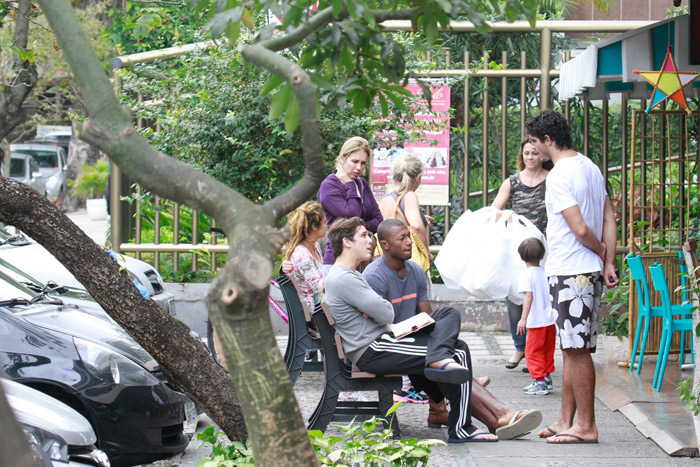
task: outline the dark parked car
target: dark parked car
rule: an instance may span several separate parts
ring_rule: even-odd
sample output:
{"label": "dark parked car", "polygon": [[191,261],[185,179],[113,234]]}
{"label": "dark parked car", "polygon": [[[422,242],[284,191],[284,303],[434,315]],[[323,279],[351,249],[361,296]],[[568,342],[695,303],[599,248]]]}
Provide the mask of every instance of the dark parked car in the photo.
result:
{"label": "dark parked car", "polygon": [[101,318],[76,306],[63,304],[61,300],[33,292],[4,274],[0,274],[0,321],[0,376],[25,384],[59,400],[82,414],[91,424],[97,436],[97,447],[108,454],[113,465],[127,465],[149,462],[183,452],[189,440],[182,430],[187,404],[194,406],[185,396],[170,387],[160,371],[157,362],[116,324],[105,318]]}

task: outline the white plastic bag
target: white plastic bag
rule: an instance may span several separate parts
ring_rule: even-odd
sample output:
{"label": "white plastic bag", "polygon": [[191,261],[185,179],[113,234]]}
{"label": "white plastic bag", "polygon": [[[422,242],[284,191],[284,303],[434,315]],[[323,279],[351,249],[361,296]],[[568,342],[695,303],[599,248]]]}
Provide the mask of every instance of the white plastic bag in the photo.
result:
{"label": "white plastic bag", "polygon": [[459,289],[461,280],[469,263],[469,259],[474,252],[473,246],[478,239],[478,226],[486,223],[488,219],[496,214],[498,210],[492,207],[486,207],[475,212],[468,210],[463,213],[450,229],[434,262],[446,286],[453,289]]}
{"label": "white plastic bag", "polygon": [[535,237],[546,243],[543,235],[529,220],[508,210],[502,212],[492,207],[486,207],[474,212],[467,211],[458,220],[449,232],[435,261],[436,266],[447,288],[462,288],[470,296],[479,299],[499,300],[507,297],[516,304],[520,304],[524,301],[518,290],[518,276],[526,267],[520,258],[517,249],[521,242],[527,237]]}

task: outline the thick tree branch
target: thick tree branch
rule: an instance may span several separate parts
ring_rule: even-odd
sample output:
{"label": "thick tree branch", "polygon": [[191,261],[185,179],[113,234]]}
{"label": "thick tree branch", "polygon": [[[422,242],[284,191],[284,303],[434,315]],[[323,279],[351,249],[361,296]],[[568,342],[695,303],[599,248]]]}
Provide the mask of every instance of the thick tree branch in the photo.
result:
{"label": "thick tree branch", "polygon": [[[76,125],[78,136],[104,151],[134,181],[149,188],[152,192],[168,199],[180,202],[214,217],[226,232],[231,232],[238,221],[251,216],[264,216],[261,209],[242,195],[209,176],[156,150],[145,141],[132,125],[130,114],[123,110],[104,71],[74,13],[68,0],[39,0],[40,4],[59,43],[73,72],[90,117],[84,124]],[[167,173],[167,178],[157,175]]]}
{"label": "thick tree branch", "polygon": [[189,329],[162,310],[154,301],[144,299],[133,285],[132,279],[127,274],[121,273],[119,265],[108,257],[106,252],[73,223],[55,206],[33,189],[12,179],[1,177],[0,182],[0,221],[17,227],[43,246],[81,282],[104,310],[158,361],[165,375],[183,391],[217,423],[231,439],[245,439],[246,435],[241,408],[230,378],[210,357],[205,348],[189,334]]}
{"label": "thick tree branch", "polygon": [[[334,21],[340,22],[349,16],[349,14],[344,4],[338,18],[334,18],[332,14],[332,6],[317,12],[307,21],[302,23],[297,27],[288,33],[278,37],[269,39],[259,44],[272,51],[280,51],[298,44],[311,34],[328,24]],[[400,20],[411,19],[418,10],[418,7],[401,10],[372,10],[371,12],[377,23],[390,20]]]}
{"label": "thick tree branch", "polygon": [[325,169],[316,108],[317,89],[306,72],[298,65],[288,59],[269,50],[260,43],[245,47],[241,52],[244,58],[254,64],[284,78],[291,85],[296,96],[299,107],[300,117],[299,125],[302,133],[302,146],[305,158],[305,173],[301,180],[286,192],[265,203],[265,208],[269,209],[276,220],[285,215],[311,196],[319,186],[325,175]]}

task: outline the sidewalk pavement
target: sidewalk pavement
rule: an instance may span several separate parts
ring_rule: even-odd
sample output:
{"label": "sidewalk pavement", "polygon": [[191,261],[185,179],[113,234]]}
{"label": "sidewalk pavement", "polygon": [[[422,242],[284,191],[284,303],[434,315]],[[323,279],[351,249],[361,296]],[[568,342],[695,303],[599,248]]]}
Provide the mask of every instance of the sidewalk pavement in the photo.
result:
{"label": "sidewalk pavement", "polygon": [[[598,444],[565,445],[548,445],[536,436],[536,432],[554,422],[560,407],[562,367],[561,351],[557,350],[555,354],[556,371],[553,375],[554,391],[547,396],[530,396],[522,394],[522,388],[531,382],[529,375],[521,371],[523,364],[513,370],[506,369],[504,365],[512,352],[512,342],[509,334],[493,332],[482,333],[464,332],[459,336],[469,344],[476,376],[488,375],[492,380],[488,388],[500,401],[516,409],[537,409],[543,413],[543,422],[539,429],[519,440],[440,446],[434,448],[430,457],[430,465],[443,467],[492,466],[515,465],[519,467],[540,466],[581,466],[604,465],[627,466],[698,466],[698,459],[670,457],[652,441],[646,438],[619,412],[613,412],[596,397],[596,419],[600,436]],[[428,404],[403,404],[397,412],[403,438],[431,438],[447,441],[447,428],[433,429],[427,427]],[[303,373],[293,388],[305,420],[310,416],[322,394],[324,377],[319,373]],[[156,466],[194,467],[199,458],[210,455],[210,450],[194,440],[183,455]],[[594,361],[601,365],[605,363],[604,336],[599,336],[598,352],[594,356]],[[325,434],[338,434],[338,430],[330,427]],[[283,350],[286,343],[281,337],[278,342]],[[200,430],[206,425],[200,422]],[[482,426],[476,419],[475,424]]]}

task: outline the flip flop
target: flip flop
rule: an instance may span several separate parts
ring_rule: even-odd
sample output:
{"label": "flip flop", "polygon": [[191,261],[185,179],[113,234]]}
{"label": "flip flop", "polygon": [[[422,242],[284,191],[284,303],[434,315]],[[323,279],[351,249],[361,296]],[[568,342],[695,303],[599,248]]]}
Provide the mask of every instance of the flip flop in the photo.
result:
{"label": "flip flop", "polygon": [[496,429],[495,434],[498,435],[500,440],[508,440],[517,439],[524,436],[540,425],[542,418],[541,412],[536,410],[527,410],[525,411],[519,411],[513,416],[508,424]]}
{"label": "flip flop", "polygon": [[491,434],[482,430],[477,429],[466,438],[448,438],[448,443],[465,443],[472,442],[470,443],[481,442],[497,442],[499,439],[481,439],[477,438],[479,436]]}
{"label": "flip flop", "polygon": [[537,435],[541,438],[548,438],[552,436],[556,436],[557,434],[553,429],[552,431],[551,427],[546,427],[545,430],[546,430],[551,434],[545,435]]}
{"label": "flip flop", "polygon": [[587,440],[577,435],[572,434],[568,433],[560,433],[554,436],[558,437],[563,436],[567,437],[572,438],[572,440],[559,442],[555,441],[550,441],[551,437],[546,440],[547,444],[598,444],[598,439],[592,440]]}
{"label": "flip flop", "polygon": [[458,368],[446,368],[449,364],[457,362],[447,362],[438,368],[426,367],[424,370],[424,374],[427,379],[432,381],[453,384],[462,384],[471,379],[471,370],[462,367]]}

